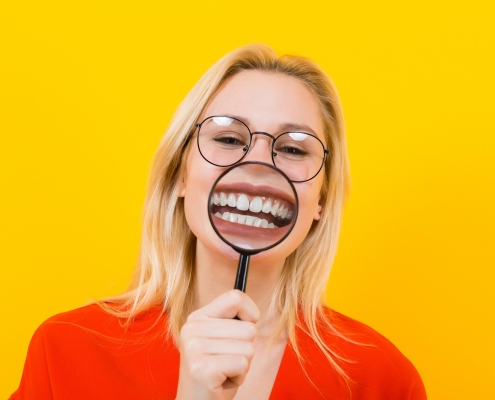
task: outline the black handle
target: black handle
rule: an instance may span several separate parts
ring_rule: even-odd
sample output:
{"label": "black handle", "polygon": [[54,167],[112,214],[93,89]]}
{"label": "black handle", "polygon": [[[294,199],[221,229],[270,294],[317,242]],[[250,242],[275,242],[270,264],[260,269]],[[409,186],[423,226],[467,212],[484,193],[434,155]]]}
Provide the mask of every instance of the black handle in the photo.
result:
{"label": "black handle", "polygon": [[237,289],[243,291],[241,292],[245,292],[248,271],[249,265],[250,255],[242,254],[241,252],[239,259],[237,274],[234,289]]}
{"label": "black handle", "polygon": [[[242,254],[241,252],[239,259],[239,260],[235,285],[234,289],[237,289],[243,291],[241,292],[245,292],[246,284],[247,280],[247,276],[249,264],[250,255]],[[233,319],[240,320],[237,316]]]}

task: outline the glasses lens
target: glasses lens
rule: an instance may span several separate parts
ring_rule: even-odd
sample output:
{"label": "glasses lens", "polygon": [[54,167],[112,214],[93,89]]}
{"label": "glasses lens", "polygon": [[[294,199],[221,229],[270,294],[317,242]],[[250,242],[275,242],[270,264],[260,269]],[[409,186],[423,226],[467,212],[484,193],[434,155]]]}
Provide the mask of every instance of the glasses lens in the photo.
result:
{"label": "glasses lens", "polygon": [[250,144],[251,136],[248,128],[241,122],[233,118],[224,116],[215,116],[207,119],[201,125],[198,135],[198,141],[199,149],[204,158],[211,163],[220,166],[229,166],[239,161],[245,154]]}
{"label": "glasses lens", "polygon": [[281,135],[275,140],[274,147],[274,161],[276,166],[281,170],[293,181],[305,181],[311,179],[318,173],[322,166],[325,154],[323,145],[319,139],[309,134],[300,132],[289,132]]}

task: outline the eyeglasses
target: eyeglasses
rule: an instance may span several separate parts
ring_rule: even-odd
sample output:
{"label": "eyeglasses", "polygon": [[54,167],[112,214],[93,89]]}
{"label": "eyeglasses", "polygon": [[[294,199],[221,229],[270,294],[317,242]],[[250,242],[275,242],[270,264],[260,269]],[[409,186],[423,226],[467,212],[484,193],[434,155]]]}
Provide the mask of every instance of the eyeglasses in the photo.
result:
{"label": "eyeglasses", "polygon": [[272,139],[271,157],[274,165],[286,174],[292,182],[304,182],[313,179],[321,170],[328,152],[320,139],[313,135],[303,132],[285,132],[276,137],[266,132],[251,132],[247,125],[239,119],[227,116],[211,116],[195,126],[198,128],[197,142],[200,153],[206,161],[216,166],[225,167],[233,165],[243,159],[248,153],[252,142],[252,138],[255,134],[267,136]]}

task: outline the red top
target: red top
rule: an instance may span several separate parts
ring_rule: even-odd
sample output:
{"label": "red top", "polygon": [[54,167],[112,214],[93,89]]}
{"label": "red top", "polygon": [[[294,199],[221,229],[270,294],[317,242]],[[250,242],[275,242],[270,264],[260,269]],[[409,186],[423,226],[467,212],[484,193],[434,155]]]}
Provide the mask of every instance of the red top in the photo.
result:
{"label": "red top", "polygon": [[[79,399],[83,400],[114,399],[175,399],[179,373],[179,353],[172,340],[165,335],[166,318],[158,307],[138,316],[132,324],[126,328],[119,319],[104,312],[96,305],[91,305],[49,318],[35,332],[30,344],[20,386],[9,400]],[[418,373],[412,364],[392,343],[375,331],[363,324],[332,311],[334,324],[349,337],[369,346],[355,345],[329,334],[325,335],[325,341],[333,350],[355,363],[340,363],[354,382],[350,384],[353,400],[403,399],[420,400],[426,399],[425,389]],[[310,399],[349,399],[349,389],[334,371],[322,353],[310,337],[298,328],[296,335],[304,360],[303,364],[305,372],[291,347],[287,345],[269,400]]]}

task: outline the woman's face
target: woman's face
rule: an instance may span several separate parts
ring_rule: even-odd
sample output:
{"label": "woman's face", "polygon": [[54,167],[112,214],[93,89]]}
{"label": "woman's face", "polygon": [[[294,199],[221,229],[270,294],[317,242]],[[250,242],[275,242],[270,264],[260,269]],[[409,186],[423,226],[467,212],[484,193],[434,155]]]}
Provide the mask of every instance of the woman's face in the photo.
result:
{"label": "woman's face", "polygon": [[[317,100],[304,84],[295,78],[279,73],[271,73],[253,70],[238,73],[224,82],[203,111],[198,122],[208,117],[221,115],[234,117],[244,122],[252,132],[259,131],[266,132],[276,137],[287,131],[303,131],[317,136],[327,148],[323,132],[323,123],[321,118]],[[185,199],[185,211],[188,224],[204,250],[213,252],[229,259],[237,259],[239,255],[220,239],[214,231],[209,220],[207,209],[209,193],[217,178],[226,168],[216,166],[209,163],[202,157],[194,140],[187,159],[186,172],[180,193]],[[274,263],[278,265],[299,246],[306,236],[314,220],[318,220],[320,216],[319,196],[324,176],[323,169],[316,177],[306,182],[294,183],[299,202],[299,211],[296,223],[292,231],[284,241],[275,247],[252,257],[251,263]],[[250,151],[241,161],[259,161],[272,164],[271,151],[272,138],[262,135],[253,135]]]}

